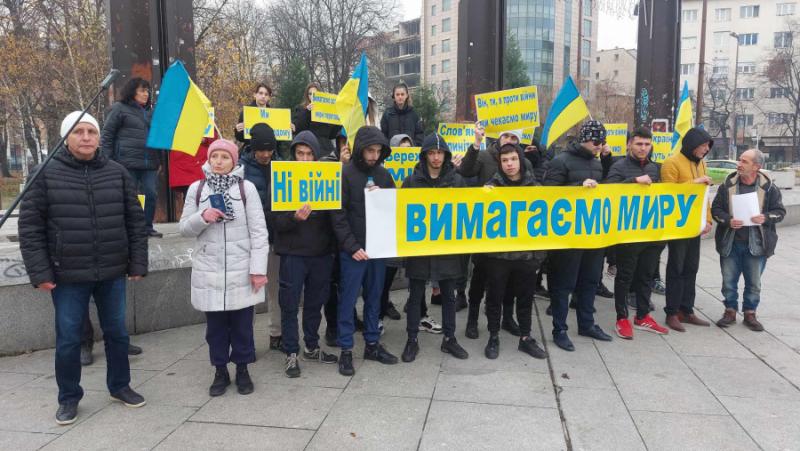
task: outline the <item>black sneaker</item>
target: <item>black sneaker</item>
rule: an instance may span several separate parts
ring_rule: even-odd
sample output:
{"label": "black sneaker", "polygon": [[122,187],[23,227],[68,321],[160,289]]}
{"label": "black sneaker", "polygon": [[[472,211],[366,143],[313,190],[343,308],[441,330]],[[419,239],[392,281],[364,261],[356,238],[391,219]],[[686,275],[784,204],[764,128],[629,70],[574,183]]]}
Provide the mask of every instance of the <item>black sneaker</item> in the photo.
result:
{"label": "black sneaker", "polygon": [[115,401],[122,402],[125,406],[130,407],[137,408],[145,405],[146,403],[145,399],[140,395],[131,389],[129,385],[116,392],[111,394],[111,399]]}
{"label": "black sneaker", "polygon": [[417,355],[419,350],[419,346],[417,340],[413,340],[409,339],[406,344],[402,353],[401,358],[403,362],[409,363],[414,361]]}
{"label": "black sneaker", "polygon": [[148,231],[148,236],[154,238],[163,238],[163,234],[159,232],[154,229],[152,229]]}
{"label": "black sneaker", "polygon": [[596,290],[596,295],[605,298],[613,298],[614,296],[613,292],[612,292],[604,285],[602,281],[601,281],[598,286]]}
{"label": "black sneaker", "polygon": [[597,340],[604,341],[612,341],[612,337],[605,333],[599,326],[595,324],[589,329],[585,331],[579,331],[579,335],[589,337]]}
{"label": "black sneaker", "polygon": [[282,336],[270,336],[269,339],[269,349],[272,350],[281,351],[282,349]]}
{"label": "black sneaker", "polygon": [[456,296],[455,301],[456,310],[457,312],[462,310],[468,307],[468,304],[466,294],[464,291],[459,291]]}
{"label": "black sneaker", "polygon": [[285,375],[290,378],[298,378],[301,374],[301,369],[300,369],[296,353],[292,353],[286,356],[286,364]]}
{"label": "black sneaker", "polygon": [[554,343],[560,348],[567,351],[574,351],[575,349],[573,344],[565,331],[562,332],[554,333],[553,338]]}
{"label": "black sneaker", "polygon": [[230,378],[229,373],[226,366],[221,366],[216,369],[214,380],[209,388],[209,395],[213,397],[220,396],[224,394],[227,388],[231,382]]}
{"label": "black sneaker", "polygon": [[441,293],[436,295],[432,294],[431,293],[430,303],[433,305],[442,305],[442,297]]}
{"label": "black sneaker", "polygon": [[328,353],[318,348],[311,350],[305,348],[302,355],[302,359],[305,361],[312,361],[327,364],[333,364],[338,362],[338,358],[336,355]]}
{"label": "black sneaker", "polygon": [[536,340],[529,336],[527,337],[521,337],[519,341],[518,350],[519,350],[537,359],[544,359],[547,357],[547,353],[537,344]]}
{"label": "black sneaker", "polygon": [[237,365],[236,369],[236,373],[235,380],[237,387],[237,392],[242,395],[251,394],[254,390],[254,385],[252,381],[246,364],[242,365]]}
{"label": "black sneaker", "polygon": [[93,364],[92,346],[81,345],[80,350],[80,362],[82,366],[87,366]]}
{"label": "black sneaker", "polygon": [[554,315],[552,313],[552,305],[548,305],[548,306],[545,311],[546,315],[550,316]]}
{"label": "black sneaker", "polygon": [[393,320],[400,320],[401,318],[401,314],[396,310],[395,306],[391,303],[390,302],[385,312],[385,316]]}
{"label": "black sneaker", "polygon": [[325,335],[324,338],[327,346],[332,347],[338,347],[337,338],[338,340],[338,335],[336,330],[326,327]]}
{"label": "black sneaker", "polygon": [[652,292],[653,292],[660,295],[665,295],[666,289],[664,283],[660,278],[655,278],[657,279],[654,279],[651,286],[652,288]]}
{"label": "black sneaker", "polygon": [[467,351],[462,348],[458,343],[455,337],[448,338],[444,337],[440,348],[442,352],[450,354],[454,357],[460,359],[467,359],[469,355]]}
{"label": "black sneaker", "polygon": [[509,317],[502,320],[501,329],[508,331],[512,335],[517,336],[521,336],[521,331],[518,324],[512,317]]}
{"label": "black sneaker", "polygon": [[489,359],[496,359],[499,355],[499,337],[496,335],[491,335],[485,348],[485,356]]}
{"label": "black sneaker", "polygon": [[142,354],[143,351],[141,347],[132,344],[128,344],[128,354],[129,356],[138,355]]}
{"label": "black sneaker", "polygon": [[479,334],[477,322],[468,322],[466,326],[465,332],[465,336],[468,338],[473,339],[477,339],[479,336]]}
{"label": "black sneaker", "polygon": [[384,347],[379,343],[375,343],[373,344],[366,344],[364,352],[364,360],[370,360],[377,361],[384,364],[394,364],[398,363],[397,357],[386,351]]}
{"label": "black sneaker", "polygon": [[339,356],[338,369],[340,374],[346,376],[351,376],[355,374],[355,371],[353,365],[352,351],[342,351]]}
{"label": "black sneaker", "polygon": [[64,403],[59,405],[56,415],[56,423],[60,425],[67,425],[71,424],[75,422],[77,418],[77,414],[78,402],[74,403]]}

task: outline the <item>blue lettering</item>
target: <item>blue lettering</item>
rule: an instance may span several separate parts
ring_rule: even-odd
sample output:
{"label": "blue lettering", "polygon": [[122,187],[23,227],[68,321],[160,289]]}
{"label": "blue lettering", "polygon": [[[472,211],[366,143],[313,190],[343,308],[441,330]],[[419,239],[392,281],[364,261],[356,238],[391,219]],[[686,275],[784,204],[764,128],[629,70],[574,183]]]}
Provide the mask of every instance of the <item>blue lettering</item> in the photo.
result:
{"label": "blue lettering", "polygon": [[658,196],[651,198],[651,196],[645,196],[642,208],[642,211],[640,227],[643,231],[649,228],[652,222],[652,229],[658,229]]}
{"label": "blue lettering", "polygon": [[544,200],[537,200],[530,203],[529,212],[534,212],[529,219],[527,225],[528,234],[532,237],[543,236],[548,236],[547,222],[548,206]]}
{"label": "blue lettering", "polygon": [[622,196],[620,202],[620,211],[617,228],[621,231],[636,230],[637,226],[635,219],[638,215],[641,198],[640,196]]}
{"label": "blue lettering", "polygon": [[292,202],[292,188],[291,173],[286,171],[281,171],[276,174],[272,184],[272,202]]}
{"label": "blue lettering", "polygon": [[560,199],[555,201],[553,207],[551,215],[551,225],[555,234],[559,236],[563,236],[567,234],[571,227],[571,222],[564,220],[564,213],[572,212],[572,207],[568,200]]}
{"label": "blue lettering", "polygon": [[302,202],[308,202],[309,200],[309,196],[310,192],[308,185],[309,182],[306,180],[300,180],[299,183],[299,197],[300,197],[299,201]]}
{"label": "blue lettering", "polygon": [[439,239],[444,229],[444,240],[452,240],[452,203],[447,203],[441,206],[441,214],[437,214],[440,206],[439,204],[432,204],[431,207],[430,232],[430,240],[434,241]]}
{"label": "blue lettering", "polygon": [[518,218],[520,212],[525,211],[526,207],[526,201],[512,201],[510,207],[510,237],[518,237]]}
{"label": "blue lettering", "polygon": [[507,217],[506,207],[504,203],[500,201],[495,201],[489,204],[488,209],[489,214],[496,213],[496,215],[489,220],[486,225],[486,234],[487,238],[493,239],[498,237],[502,238],[506,238],[506,231],[504,225],[506,222],[506,215]]}
{"label": "blue lettering", "polygon": [[694,202],[697,198],[697,195],[690,195],[687,200],[686,195],[680,194],[676,197],[678,197],[678,207],[681,215],[676,227],[684,227],[689,218],[690,211]]}
{"label": "blue lettering", "polygon": [[584,233],[584,227],[587,234],[599,234],[600,230],[601,208],[601,199],[593,199],[592,204],[591,211],[589,211],[585,199],[578,199],[575,201],[576,205],[576,219],[575,217],[576,226],[575,235],[580,235]]}
{"label": "blue lettering", "polygon": [[408,204],[406,212],[407,216],[406,225],[406,241],[411,242],[422,241],[425,239],[427,231],[425,223],[426,211],[425,206],[421,204]]}
{"label": "blue lettering", "polygon": [[664,229],[665,225],[665,218],[669,215],[673,213],[675,208],[675,203],[674,198],[670,195],[660,195],[660,228]]}
{"label": "blue lettering", "polygon": [[459,241],[464,238],[471,239],[474,237],[478,239],[482,238],[482,233],[483,229],[479,226],[483,224],[483,213],[484,203],[475,203],[471,216],[466,203],[458,203],[456,211],[456,237]]}

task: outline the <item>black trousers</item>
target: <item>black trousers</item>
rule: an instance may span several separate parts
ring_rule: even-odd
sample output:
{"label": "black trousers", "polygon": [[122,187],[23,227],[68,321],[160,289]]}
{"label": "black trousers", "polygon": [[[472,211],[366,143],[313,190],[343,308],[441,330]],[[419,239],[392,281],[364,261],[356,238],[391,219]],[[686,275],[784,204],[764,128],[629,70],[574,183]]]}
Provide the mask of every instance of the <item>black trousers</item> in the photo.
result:
{"label": "black trousers", "polygon": [[[425,299],[426,280],[418,279],[409,279],[410,293],[408,301],[407,316],[407,331],[409,339],[416,339],[419,331],[420,321],[423,316],[421,307]],[[449,338],[453,337],[455,333],[456,323],[455,300],[455,291],[456,279],[438,281],[442,297],[442,326],[444,335]],[[427,315],[427,307],[424,314]]]}
{"label": "black trousers", "polygon": [[248,364],[255,361],[255,348],[253,334],[254,306],[250,306],[239,310],[229,311],[223,311],[205,312],[207,320],[206,340],[209,346],[211,364],[215,366],[223,366],[230,362],[237,364]]}
{"label": "black trousers", "polygon": [[[486,266],[486,278],[488,285],[486,308],[486,314],[488,322],[488,329],[491,334],[495,334],[499,332],[501,324],[501,312],[504,308],[503,304],[506,299],[517,299],[516,312],[522,336],[530,335],[532,320],[532,305],[535,288],[534,281],[539,263],[535,260],[519,260],[515,261],[492,258],[488,258]],[[510,314],[510,310],[506,307],[503,313]]]}
{"label": "black trousers", "polygon": [[379,317],[382,320],[385,316],[390,304],[390,292],[392,284],[397,273],[399,269],[398,267],[394,267],[386,266],[385,276],[383,290],[381,296],[381,307]]}
{"label": "black trousers", "polygon": [[615,306],[618,319],[628,318],[629,314],[626,299],[628,292],[636,293],[637,309],[636,317],[642,320],[650,311],[649,306],[651,295],[651,281],[659,263],[659,257],[663,247],[660,243],[630,243],[615,246],[617,272],[614,280]]}
{"label": "black trousers", "polygon": [[668,245],[669,249],[666,276],[666,306],[664,310],[667,315],[673,315],[682,312],[686,314],[692,314],[696,296],[695,287],[697,273],[699,269],[700,249],[700,237],[669,241]]}
{"label": "black trousers", "polygon": [[319,337],[318,332],[322,316],[321,312],[323,305],[329,298],[330,279],[333,265],[333,255],[310,257],[291,255],[281,255],[280,274],[279,302],[281,313],[283,348],[287,355],[300,353],[299,338],[298,317],[301,295],[303,299],[302,320],[303,337],[307,349],[312,350],[318,348]]}
{"label": "black trousers", "polygon": [[604,254],[604,249],[564,249],[549,252],[550,264],[548,278],[551,304],[553,316],[553,335],[569,330],[566,322],[569,309],[569,296],[575,291],[577,306],[577,316],[579,332],[588,331],[594,324],[593,308],[596,289],[602,277]]}
{"label": "black trousers", "polygon": [[[473,254],[471,257],[473,265],[473,271],[469,286],[468,297],[469,306],[468,315],[468,322],[477,322],[479,315],[481,301],[487,289],[488,269],[487,270],[488,258],[485,254]],[[514,299],[515,295],[513,291],[508,291],[504,298],[502,303],[503,313],[503,318],[513,318]]]}

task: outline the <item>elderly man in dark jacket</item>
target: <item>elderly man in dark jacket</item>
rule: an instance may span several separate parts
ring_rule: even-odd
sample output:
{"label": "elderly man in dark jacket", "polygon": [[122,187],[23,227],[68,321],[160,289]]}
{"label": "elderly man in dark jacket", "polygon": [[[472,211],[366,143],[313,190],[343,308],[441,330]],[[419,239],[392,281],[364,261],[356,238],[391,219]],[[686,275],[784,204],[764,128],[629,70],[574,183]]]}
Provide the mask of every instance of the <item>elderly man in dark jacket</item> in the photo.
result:
{"label": "elderly man in dark jacket", "polygon": [[334,230],[338,240],[340,253],[340,293],[338,309],[338,342],[342,350],[339,360],[339,373],[348,376],[355,374],[352,361],[353,336],[355,329],[353,311],[357,298],[363,286],[365,335],[364,359],[378,361],[385,364],[396,364],[398,359],[384,348],[379,342],[380,335],[379,324],[380,298],[385,276],[385,261],[381,259],[371,259],[366,253],[366,218],[365,189],[394,188],[395,184],[390,174],[381,164],[391,153],[388,141],[376,126],[363,126],[356,134],[351,161],[342,168],[342,209],[331,212]]}
{"label": "elderly man in dark jacket", "polygon": [[[440,346],[441,351],[460,359],[468,359],[468,353],[457,342],[455,336],[456,321],[455,290],[456,281],[463,275],[462,256],[458,255],[411,257],[406,260],[406,273],[410,281],[410,292],[407,311],[407,327],[408,339],[401,357],[404,362],[414,361],[419,350],[417,337],[420,327],[420,305],[424,301],[426,280],[438,281],[442,297],[442,316],[444,337]],[[443,138],[437,134],[432,134],[425,138],[421,150],[419,160],[411,176],[405,179],[402,188],[457,188],[466,186],[465,182],[457,172],[452,162],[452,153]]]}
{"label": "elderly man in dark jacket", "polygon": [[[750,149],[741,154],[737,166],[737,172],[730,174],[718,190],[712,205],[712,216],[718,224],[715,234],[716,249],[719,254],[723,281],[722,293],[724,297],[725,310],[723,316],[716,324],[720,327],[727,327],[735,323],[738,309],[738,282],[741,274],[745,281],[743,301],[744,324],[753,331],[763,331],[765,327],[757,320],[756,311],[760,300],[761,276],[768,258],[773,255],[778,239],[775,226],[778,222],[782,221],[786,214],[780,191],[766,174],[760,171],[764,163],[764,155],[759,149]],[[733,217],[733,203],[737,201],[736,195],[756,193],[759,213],[748,219]]]}
{"label": "elderly man in dark jacket", "polygon": [[29,278],[34,287],[51,294],[55,310],[56,338],[55,367],[59,407],[55,417],[58,424],[71,424],[77,417],[77,406],[82,397],[80,353],[81,331],[90,298],[94,297],[104,335],[107,364],[107,386],[112,398],[132,407],[144,406],[145,399],[131,389],[128,356],[129,339],[125,323],[125,304],[126,276],[136,281],[146,275],[148,266],[147,239],[144,217],[134,182],[123,166],[109,159],[98,150],[99,128],[95,119],[88,114],[79,120],[80,112],[73,112],[64,119],[60,130],[63,136],[78,121],[66,140],[66,149],[60,149],[50,164],[41,168],[41,173],[23,199],[19,221],[20,248]]}
{"label": "elderly man in dark jacket", "polygon": [[[659,242],[636,243],[620,244],[616,246],[616,263],[617,269],[614,286],[616,314],[617,312],[616,332],[619,337],[626,339],[633,339],[633,329],[628,318],[629,314],[626,301],[627,294],[632,290],[636,298],[637,311],[634,323],[636,329],[667,335],[668,330],[656,322],[650,314],[651,280],[658,267],[660,255],[665,244]],[[644,185],[660,182],[660,168],[649,158],[652,148],[652,134],[648,129],[640,128],[632,132],[628,141],[628,155],[616,161],[610,168],[606,183],[634,183]]]}
{"label": "elderly man in dark jacket", "polygon": [[[553,285],[550,289],[551,307],[553,315],[553,335],[555,344],[564,350],[573,351],[575,347],[567,335],[566,320],[569,308],[568,303],[570,294],[574,291],[577,298],[577,314],[579,335],[610,342],[611,338],[594,321],[594,299],[597,286],[602,276],[603,260],[605,249],[563,249],[549,252]],[[544,186],[582,186],[586,188],[595,188],[603,176],[602,164],[597,157],[605,145],[606,135],[605,127],[598,121],[591,120],[584,123],[581,128],[579,141],[571,143],[566,149],[547,163],[543,182]]]}

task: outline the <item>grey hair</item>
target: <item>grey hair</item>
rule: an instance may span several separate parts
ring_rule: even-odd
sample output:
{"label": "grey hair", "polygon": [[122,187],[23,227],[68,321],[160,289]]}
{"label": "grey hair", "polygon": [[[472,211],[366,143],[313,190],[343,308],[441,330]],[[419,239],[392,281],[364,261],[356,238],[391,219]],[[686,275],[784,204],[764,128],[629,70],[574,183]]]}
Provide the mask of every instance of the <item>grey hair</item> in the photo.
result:
{"label": "grey hair", "polygon": [[753,148],[746,150],[753,152],[754,156],[753,159],[753,163],[763,167],[765,162],[765,157],[763,152],[758,149]]}

